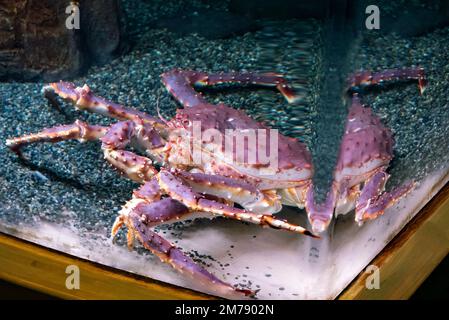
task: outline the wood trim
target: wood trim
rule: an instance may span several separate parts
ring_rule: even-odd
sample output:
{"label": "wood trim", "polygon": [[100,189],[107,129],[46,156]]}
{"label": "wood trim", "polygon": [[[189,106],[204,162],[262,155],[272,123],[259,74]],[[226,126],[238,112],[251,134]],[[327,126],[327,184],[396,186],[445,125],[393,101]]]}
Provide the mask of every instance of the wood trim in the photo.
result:
{"label": "wood trim", "polygon": [[[65,254],[0,233],[0,278],[4,279],[13,283],[65,299],[210,299],[215,298],[194,291],[157,281],[81,259]],[[77,265],[80,270],[80,290],[68,290],[65,285],[67,276],[65,272],[67,265]]]}
{"label": "wood trim", "polygon": [[362,300],[373,299],[408,299],[445,257],[449,252],[449,182],[440,191],[421,211],[385,248],[370,264],[379,267],[380,273],[380,288],[368,290],[365,285],[367,278],[370,274],[362,271],[354,281],[344,290],[338,299],[349,300],[358,299]]}

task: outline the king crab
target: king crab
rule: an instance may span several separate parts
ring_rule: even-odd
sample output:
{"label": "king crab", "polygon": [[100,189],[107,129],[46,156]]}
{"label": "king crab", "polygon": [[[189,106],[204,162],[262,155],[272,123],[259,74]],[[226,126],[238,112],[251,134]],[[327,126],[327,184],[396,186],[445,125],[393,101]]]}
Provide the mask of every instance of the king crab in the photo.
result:
{"label": "king crab", "polygon": [[[252,291],[234,288],[199,266],[179,249],[153,231],[153,227],[186,219],[219,216],[315,237],[319,236],[299,226],[276,218],[272,215],[281,210],[282,205],[305,207],[314,232],[323,232],[331,221],[335,207],[337,213],[346,213],[356,206],[356,220],[360,222],[376,217],[410,190],[413,184],[408,184],[388,193],[381,193],[388,175],[385,170],[392,157],[392,134],[371,111],[360,104],[358,97],[353,97],[331,191],[325,203],[317,205],[314,201],[312,180],[313,170],[310,153],[305,145],[296,139],[277,134],[278,161],[276,172],[262,175],[260,169],[266,167],[255,147],[271,148],[262,141],[244,147],[246,154],[257,153],[254,164],[247,161],[228,161],[222,141],[195,139],[193,123],[200,122],[202,133],[212,128],[224,134],[227,129],[244,131],[252,128],[271,137],[270,129],[250,118],[245,113],[222,104],[214,105],[207,102],[194,86],[227,83],[256,84],[276,87],[289,102],[294,102],[297,97],[282,76],[276,74],[234,73],[208,74],[201,72],[173,70],[162,75],[162,80],[167,89],[184,107],[169,121],[110,102],[93,94],[88,86],[79,87],[67,82],[52,83],[43,88],[45,94],[52,102],[58,96],[73,103],[76,108],[115,118],[120,121],[108,127],[88,124],[77,120],[72,124],[45,129],[41,132],[6,140],[7,146],[19,154],[22,146],[38,142],[56,142],[72,139],[83,141],[100,140],[105,159],[123,175],[143,185],[133,192],[133,197],[123,207],[112,228],[112,238],[123,225],[128,228],[127,236],[128,244],[131,248],[136,237],[146,248],[177,270],[188,274],[214,291],[224,295],[237,292],[252,296]],[[393,79],[419,79],[421,88],[424,80],[421,68],[377,73],[360,73],[353,77],[351,87],[374,84]],[[143,152],[144,156],[125,150],[128,144]],[[192,151],[201,150],[201,161],[194,161]],[[232,149],[231,160],[236,159],[237,149]],[[152,164],[161,166],[159,172]],[[239,204],[243,209],[235,207],[234,203]],[[360,192],[360,183],[365,185]]]}

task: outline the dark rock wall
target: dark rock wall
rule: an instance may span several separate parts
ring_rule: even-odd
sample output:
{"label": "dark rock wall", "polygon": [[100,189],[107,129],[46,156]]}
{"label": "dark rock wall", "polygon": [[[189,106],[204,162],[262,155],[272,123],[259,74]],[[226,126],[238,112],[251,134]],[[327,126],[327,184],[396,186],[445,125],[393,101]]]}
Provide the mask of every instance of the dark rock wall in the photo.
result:
{"label": "dark rock wall", "polygon": [[0,0],[0,81],[12,80],[25,81],[43,80],[48,81],[63,79],[78,75],[90,62],[103,63],[118,55],[122,47],[121,43],[123,38],[120,21],[120,9],[117,0],[79,1],[81,24],[79,30],[66,28],[66,20],[69,15],[65,13],[70,1],[50,0]]}

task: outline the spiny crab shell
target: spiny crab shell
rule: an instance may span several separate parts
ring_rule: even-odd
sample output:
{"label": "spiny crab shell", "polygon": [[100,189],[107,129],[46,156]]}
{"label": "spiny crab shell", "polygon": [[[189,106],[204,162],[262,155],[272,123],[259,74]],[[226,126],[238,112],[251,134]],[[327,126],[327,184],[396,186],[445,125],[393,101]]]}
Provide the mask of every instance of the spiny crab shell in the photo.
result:
{"label": "spiny crab shell", "polygon": [[[181,160],[184,164],[187,159],[193,161],[187,165],[194,167],[200,167],[206,173],[224,176],[237,179],[242,179],[249,182],[261,190],[280,189],[294,187],[311,179],[313,172],[311,156],[306,146],[297,139],[284,136],[280,134],[275,130],[267,128],[262,124],[254,120],[243,112],[222,104],[216,105],[204,104],[196,107],[178,109],[175,118],[169,122],[175,128],[179,129],[174,136],[187,137],[188,144],[175,144],[180,147],[169,160],[170,163],[176,163],[176,159],[181,154]],[[256,133],[253,141],[248,138],[243,141],[244,150],[237,150],[236,140],[247,132]],[[274,152],[269,147],[274,145],[278,147],[275,153],[276,162],[270,170],[270,164],[266,160],[266,155]],[[189,158],[185,156],[192,150],[201,155],[201,164],[194,163],[192,153]],[[226,139],[233,139],[229,149],[233,151],[226,154]],[[207,135],[210,129],[217,130],[220,137]],[[248,161],[250,156],[254,155],[253,161]],[[277,143],[271,143],[271,139],[275,139]],[[259,152],[264,152],[264,159]],[[203,138],[197,139],[195,135]],[[238,152],[243,156],[239,158]],[[194,130],[198,130],[195,134]]]}
{"label": "spiny crab shell", "polygon": [[393,148],[394,142],[391,130],[383,125],[378,116],[373,113],[371,109],[361,105],[356,98],[354,100],[352,107],[350,108],[345,128],[345,132],[341,144],[337,164],[335,169],[334,180],[340,187],[341,196],[338,200],[335,214],[346,213],[349,209],[343,209],[341,206],[349,202],[345,191],[365,181],[367,177],[374,171],[380,168],[388,166],[393,157]]}

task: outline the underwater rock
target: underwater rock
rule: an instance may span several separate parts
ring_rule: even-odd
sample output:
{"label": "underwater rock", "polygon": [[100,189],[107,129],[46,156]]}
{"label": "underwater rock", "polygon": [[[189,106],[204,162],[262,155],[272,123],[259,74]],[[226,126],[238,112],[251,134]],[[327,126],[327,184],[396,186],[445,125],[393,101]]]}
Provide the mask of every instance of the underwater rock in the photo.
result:
{"label": "underwater rock", "polygon": [[81,13],[81,29],[83,42],[86,46],[88,53],[90,59],[97,64],[103,65],[119,55],[125,49],[126,44],[123,38],[124,30],[123,24],[121,23],[122,13],[120,8],[119,1],[113,0],[97,0],[93,1],[82,1],[80,9]]}
{"label": "underwater rock", "polygon": [[78,75],[83,68],[89,61],[103,62],[108,60],[117,53],[121,42],[121,33],[117,0],[104,0],[92,2],[79,1],[80,22],[80,28],[67,29],[66,22],[70,15],[66,13],[66,8],[72,3],[55,0],[20,0],[14,1],[0,0],[0,81],[10,80],[29,81],[53,81]]}
{"label": "underwater rock", "polygon": [[65,10],[66,4],[56,0],[20,0],[14,1],[0,0],[0,80],[14,79],[27,81],[41,78],[45,80],[60,78],[75,74],[81,67],[82,57],[78,48],[78,40],[74,31],[65,29]]}

